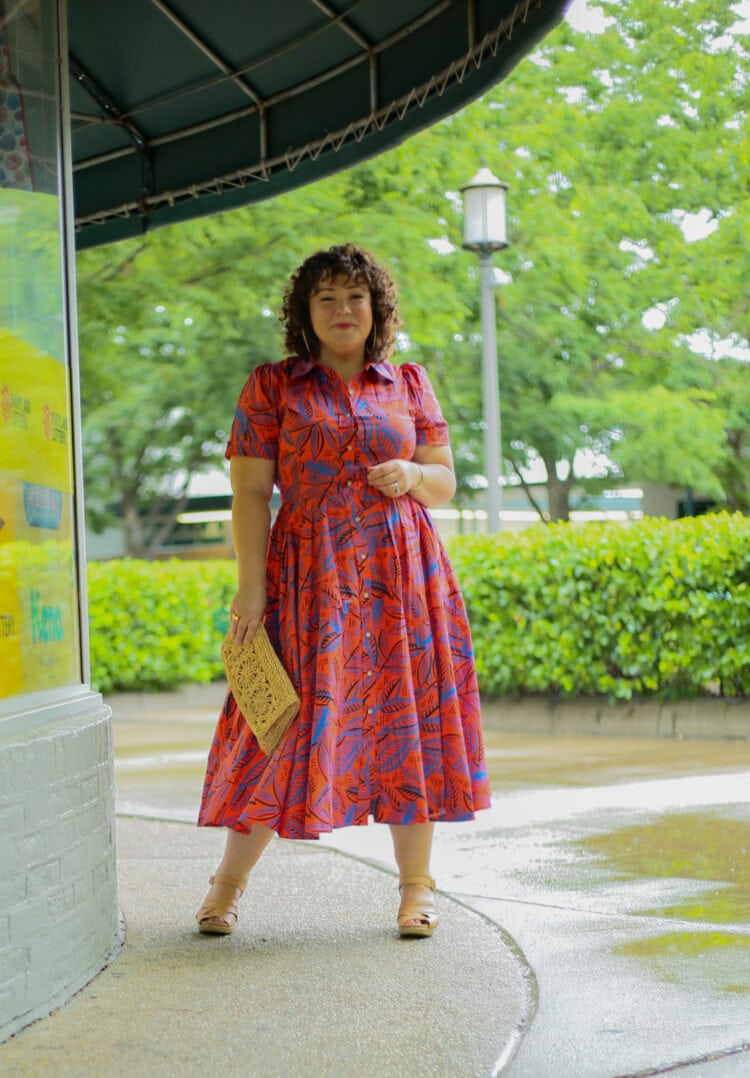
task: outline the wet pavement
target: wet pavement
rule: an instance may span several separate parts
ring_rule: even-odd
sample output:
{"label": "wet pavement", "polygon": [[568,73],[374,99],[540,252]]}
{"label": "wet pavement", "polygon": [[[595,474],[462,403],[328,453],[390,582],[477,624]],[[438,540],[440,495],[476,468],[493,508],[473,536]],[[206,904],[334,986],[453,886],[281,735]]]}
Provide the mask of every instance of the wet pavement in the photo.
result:
{"label": "wet pavement", "polygon": [[[613,1078],[678,1073],[694,1078],[750,1074],[750,741],[526,737],[488,729],[486,736],[494,794],[494,807],[469,824],[437,828],[433,872],[453,911],[438,932],[472,936],[474,951],[447,957],[450,982],[458,977],[458,965],[475,963],[483,945],[479,922],[461,918],[472,914],[501,932],[503,943],[476,994],[491,1000],[497,1022],[495,1042],[473,1033],[482,1048],[471,1059],[464,1053],[423,1059],[421,1073],[438,1075],[507,1074],[515,1078]],[[193,707],[164,698],[114,698],[117,804],[126,843],[120,855],[133,848],[133,827],[176,827],[184,842],[219,840],[219,836],[183,827],[195,820],[205,757],[222,695],[217,689],[215,702],[205,692]],[[268,857],[287,860],[289,872],[319,863],[321,874],[393,870],[390,838],[385,827],[343,829],[319,843],[273,843]],[[352,1065],[340,1071],[309,1054],[305,1066],[273,1074],[416,1074],[407,1067]],[[437,1025],[423,1032],[426,1046],[456,1021],[456,1007],[440,1011],[438,991],[429,1007]],[[468,986],[461,997],[468,1029],[493,1024]],[[505,1013],[494,998],[500,970],[507,979]],[[425,985],[444,975],[444,967],[427,964]],[[363,879],[363,906],[370,912],[372,886]],[[393,1019],[383,1015],[383,1037],[393,1037]],[[423,991],[415,995],[415,1013],[424,1014]],[[314,931],[297,941],[302,948],[314,946]],[[242,929],[249,940],[254,928],[251,916]],[[284,917],[271,930],[284,937]],[[342,910],[342,923],[360,911]],[[455,1005],[457,996],[448,984],[445,990]]]}

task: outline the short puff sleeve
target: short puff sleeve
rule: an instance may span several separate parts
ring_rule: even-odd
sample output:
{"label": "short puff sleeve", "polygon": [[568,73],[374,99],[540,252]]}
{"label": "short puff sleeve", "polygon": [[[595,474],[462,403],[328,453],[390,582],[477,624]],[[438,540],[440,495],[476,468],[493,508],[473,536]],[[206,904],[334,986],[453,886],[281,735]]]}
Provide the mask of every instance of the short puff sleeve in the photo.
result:
{"label": "short puff sleeve", "polygon": [[424,366],[414,363],[404,363],[399,367],[407,388],[410,411],[415,424],[417,445],[448,445],[450,440],[448,427]]}
{"label": "short puff sleeve", "polygon": [[281,373],[278,363],[265,363],[253,370],[247,380],[239,398],[225,455],[227,459],[236,456],[246,456],[272,460],[277,460],[279,429],[279,378]]}

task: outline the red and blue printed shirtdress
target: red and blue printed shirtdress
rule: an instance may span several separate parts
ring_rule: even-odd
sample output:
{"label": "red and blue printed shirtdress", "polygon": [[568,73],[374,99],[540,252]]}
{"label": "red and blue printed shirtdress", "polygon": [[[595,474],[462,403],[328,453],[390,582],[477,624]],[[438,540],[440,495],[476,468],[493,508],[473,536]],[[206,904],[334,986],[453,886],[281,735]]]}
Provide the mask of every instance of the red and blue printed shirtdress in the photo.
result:
{"label": "red and blue printed shirtdress", "polygon": [[455,575],[427,510],[408,494],[389,499],[367,483],[367,468],[389,459],[411,459],[418,444],[448,445],[448,430],[425,370],[417,364],[370,363],[347,384],[334,372],[311,359],[293,358],[262,365],[252,372],[240,397],[226,454],[275,460],[282,505],[271,529],[268,555],[266,629],[303,701],[299,717],[271,757],[264,756],[229,691],[211,746],[198,823],[248,832],[259,822],[286,838],[310,839],[336,828],[375,821],[400,824],[468,820],[490,804],[471,637]]}

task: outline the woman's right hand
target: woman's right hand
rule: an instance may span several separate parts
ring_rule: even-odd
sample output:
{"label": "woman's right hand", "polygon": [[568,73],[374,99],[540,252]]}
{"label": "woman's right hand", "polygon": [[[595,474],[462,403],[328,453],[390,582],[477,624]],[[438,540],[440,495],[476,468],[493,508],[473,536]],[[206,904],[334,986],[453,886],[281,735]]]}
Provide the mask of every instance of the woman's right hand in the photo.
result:
{"label": "woman's right hand", "polygon": [[266,588],[256,588],[246,587],[238,589],[230,605],[230,623],[235,641],[246,644],[250,643],[263,617],[267,602]]}

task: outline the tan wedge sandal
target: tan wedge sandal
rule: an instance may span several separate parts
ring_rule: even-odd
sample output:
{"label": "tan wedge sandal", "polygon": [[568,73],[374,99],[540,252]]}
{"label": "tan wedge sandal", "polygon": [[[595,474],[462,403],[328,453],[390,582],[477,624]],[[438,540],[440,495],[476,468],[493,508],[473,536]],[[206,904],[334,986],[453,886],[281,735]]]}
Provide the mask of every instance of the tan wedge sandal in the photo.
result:
{"label": "tan wedge sandal", "polygon": [[[419,937],[430,937],[438,922],[433,899],[408,900],[402,896],[397,919],[399,934],[402,938]],[[428,876],[410,876],[400,879],[398,891],[403,892],[404,886],[415,884],[424,886],[435,892],[435,880]],[[416,921],[417,923],[407,923]]]}
{"label": "tan wedge sandal", "polygon": [[213,893],[209,892],[196,916],[199,932],[206,934],[216,934],[227,935],[232,933],[238,921],[238,904],[247,884],[247,879],[217,874],[209,878]]}

